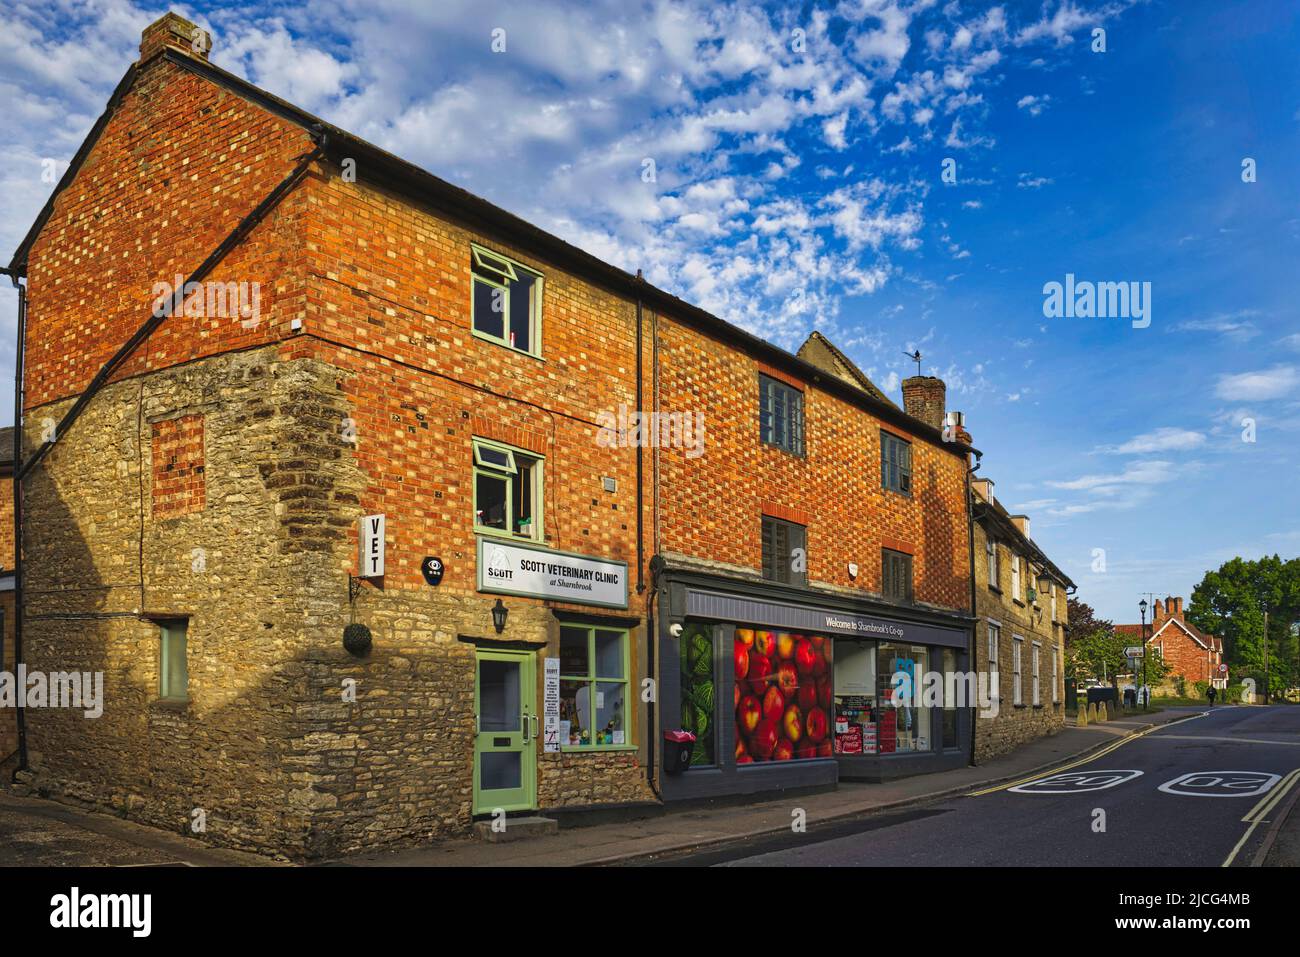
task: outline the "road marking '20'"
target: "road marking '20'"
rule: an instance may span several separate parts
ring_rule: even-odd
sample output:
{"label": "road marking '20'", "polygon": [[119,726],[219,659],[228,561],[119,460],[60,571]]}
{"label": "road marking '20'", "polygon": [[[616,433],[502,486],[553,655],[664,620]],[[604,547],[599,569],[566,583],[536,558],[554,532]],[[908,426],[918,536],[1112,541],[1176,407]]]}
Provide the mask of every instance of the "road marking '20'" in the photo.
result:
{"label": "road marking '20'", "polygon": [[1158,786],[1158,790],[1171,794],[1192,796],[1225,798],[1259,796],[1265,793],[1278,783],[1280,775],[1263,772],[1247,771],[1204,771],[1185,774]]}
{"label": "road marking '20'", "polygon": [[1054,795],[1084,793],[1108,789],[1141,776],[1145,772],[1138,770],[1115,770],[1111,771],[1091,770],[1058,774],[1007,789],[1011,792],[1027,794],[1050,794]]}

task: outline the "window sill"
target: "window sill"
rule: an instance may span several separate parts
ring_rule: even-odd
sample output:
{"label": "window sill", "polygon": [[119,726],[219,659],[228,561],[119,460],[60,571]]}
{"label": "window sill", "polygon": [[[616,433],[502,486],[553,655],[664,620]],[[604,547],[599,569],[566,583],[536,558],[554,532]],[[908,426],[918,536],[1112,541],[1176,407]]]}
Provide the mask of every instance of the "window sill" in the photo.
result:
{"label": "window sill", "polygon": [[801,460],[807,459],[805,452],[797,452],[791,449],[785,447],[777,443],[760,440],[761,445],[765,448],[781,452]]}
{"label": "window sill", "polygon": [[159,709],[171,711],[187,711],[191,703],[191,699],[167,698],[159,698],[151,702],[152,706]]}
{"label": "window sill", "polygon": [[1001,595],[1002,591],[1000,587],[990,584],[988,587],[989,591],[993,592],[996,594]]}
{"label": "window sill", "polygon": [[501,540],[511,541],[525,544],[546,545],[545,538],[534,538],[515,535],[495,528],[474,526],[474,534]]}
{"label": "window sill", "polygon": [[523,356],[529,357],[541,362],[546,361],[540,353],[535,353],[512,346],[507,342],[489,335],[471,327],[471,332],[473,337],[479,340],[507,350]]}
{"label": "window sill", "polygon": [[633,752],[639,750],[639,746],[634,744],[626,744],[622,745],[600,745],[584,746],[562,745],[559,753],[576,755],[594,753],[621,752]]}
{"label": "window sill", "polygon": [[1026,608],[1026,603],[1019,599],[1013,598],[1012,600],[1014,604],[1015,604],[1022,608]]}
{"label": "window sill", "polygon": [[913,497],[910,491],[904,491],[886,486],[882,486],[882,491],[888,494],[893,494],[911,501]]}

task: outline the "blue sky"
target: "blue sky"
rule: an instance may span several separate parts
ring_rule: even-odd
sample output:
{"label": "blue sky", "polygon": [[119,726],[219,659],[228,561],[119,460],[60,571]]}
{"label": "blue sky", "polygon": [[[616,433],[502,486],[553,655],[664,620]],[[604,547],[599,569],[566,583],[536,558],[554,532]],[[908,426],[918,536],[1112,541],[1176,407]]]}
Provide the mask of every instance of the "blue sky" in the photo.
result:
{"label": "blue sky", "polygon": [[[1300,12],[1293,3],[1219,0],[997,3],[874,0],[806,5],[696,2],[600,3],[380,0],[174,6],[212,31],[214,62],[381,145],[791,350],[818,327],[892,395],[912,367],[903,349],[921,348],[925,370],[949,382],[949,407],[962,410],[1003,504],[1031,515],[1033,535],[1103,615],[1129,622],[1142,592],[1186,595],[1206,570],[1234,555],[1297,554],[1300,523],[1292,488],[1300,459],[1300,334],[1295,297],[1300,250],[1300,70]],[[138,48],[140,30],[166,9],[118,1],[19,3],[0,9],[0,248],[13,251],[49,193],[41,161],[68,161]],[[1044,318],[1043,286],[1070,273],[1081,280],[1151,282],[1151,326],[1140,330],[1123,318]],[[0,290],[0,377],[12,378],[14,293]],[[12,421],[11,392],[0,389],[0,420]],[[1256,181],[1242,182],[1243,159],[1254,159]],[[1241,440],[1245,418],[1255,420],[1255,442]],[[944,160],[955,162],[956,183],[943,182]],[[1105,572],[1094,570],[1096,548],[1105,550]]]}

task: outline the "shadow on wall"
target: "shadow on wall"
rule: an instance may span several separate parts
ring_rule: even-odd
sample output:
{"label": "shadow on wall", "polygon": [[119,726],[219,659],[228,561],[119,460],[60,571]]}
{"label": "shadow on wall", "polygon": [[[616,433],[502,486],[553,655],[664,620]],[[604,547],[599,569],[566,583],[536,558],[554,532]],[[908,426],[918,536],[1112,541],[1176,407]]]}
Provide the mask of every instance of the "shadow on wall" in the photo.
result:
{"label": "shadow on wall", "polygon": [[[955,608],[968,609],[970,601],[969,577],[957,573],[968,564],[969,545],[964,520],[966,514],[964,496],[960,511],[953,511],[938,489],[940,478],[935,466],[931,463],[927,468],[927,481],[918,498],[922,519],[922,544],[926,561],[925,573],[928,581],[937,578],[941,572],[949,572],[938,581],[931,581],[944,596],[953,596]],[[962,486],[964,495],[964,473]],[[946,604],[945,600],[935,604]]]}

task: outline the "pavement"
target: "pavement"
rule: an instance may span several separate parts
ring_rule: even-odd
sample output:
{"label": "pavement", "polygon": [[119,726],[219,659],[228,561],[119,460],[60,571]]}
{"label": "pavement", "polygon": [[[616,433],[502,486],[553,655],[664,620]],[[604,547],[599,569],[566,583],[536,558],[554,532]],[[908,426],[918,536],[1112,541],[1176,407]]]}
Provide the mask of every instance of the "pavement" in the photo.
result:
{"label": "pavement", "polygon": [[256,855],[212,847],[200,841],[107,815],[44,800],[27,798],[0,792],[0,866],[166,867],[251,866],[273,865],[277,862]]}
{"label": "pavement", "polygon": [[911,808],[1039,773],[1105,748],[1124,737],[1201,714],[1201,708],[1175,708],[1149,715],[1138,714],[1080,728],[1069,726],[1056,735],[1032,741],[1011,754],[982,765],[874,784],[842,783],[836,790],[749,803],[675,810],[637,820],[563,829],[556,835],[494,845],[471,839],[447,840],[417,848],[352,855],[330,863],[354,866],[588,866],[647,863],[668,859],[685,864],[684,856],[713,848],[737,848],[767,837],[782,839],[790,835],[793,810],[804,811],[810,836],[829,824]]}
{"label": "pavement", "polygon": [[[1177,708],[1064,730],[986,764],[877,784],[846,783],[832,791],[744,803],[673,809],[635,820],[562,829],[557,835],[497,844],[461,837],[411,849],[358,853],[327,863],[334,866],[501,866],[885,864],[1000,865],[1220,864],[1233,854],[1232,865],[1300,866],[1300,809],[1293,812],[1300,785],[1284,793],[1290,771],[1300,768],[1300,708],[1217,707]],[[256,855],[210,847],[194,839],[45,800],[0,794],[0,866],[267,866],[281,863]],[[1185,774],[1226,769],[1279,776],[1270,794],[1277,799],[1249,821],[1256,800],[1214,800],[1162,791],[1158,787]],[[1075,793],[1042,793],[1060,788],[1031,783],[1049,772],[1076,775],[1070,787],[1095,787],[1107,773],[1129,772],[1113,784]],[[795,833],[790,823],[795,810],[803,811],[807,832]],[[1097,810],[1105,812],[1105,830],[1096,832]]]}

